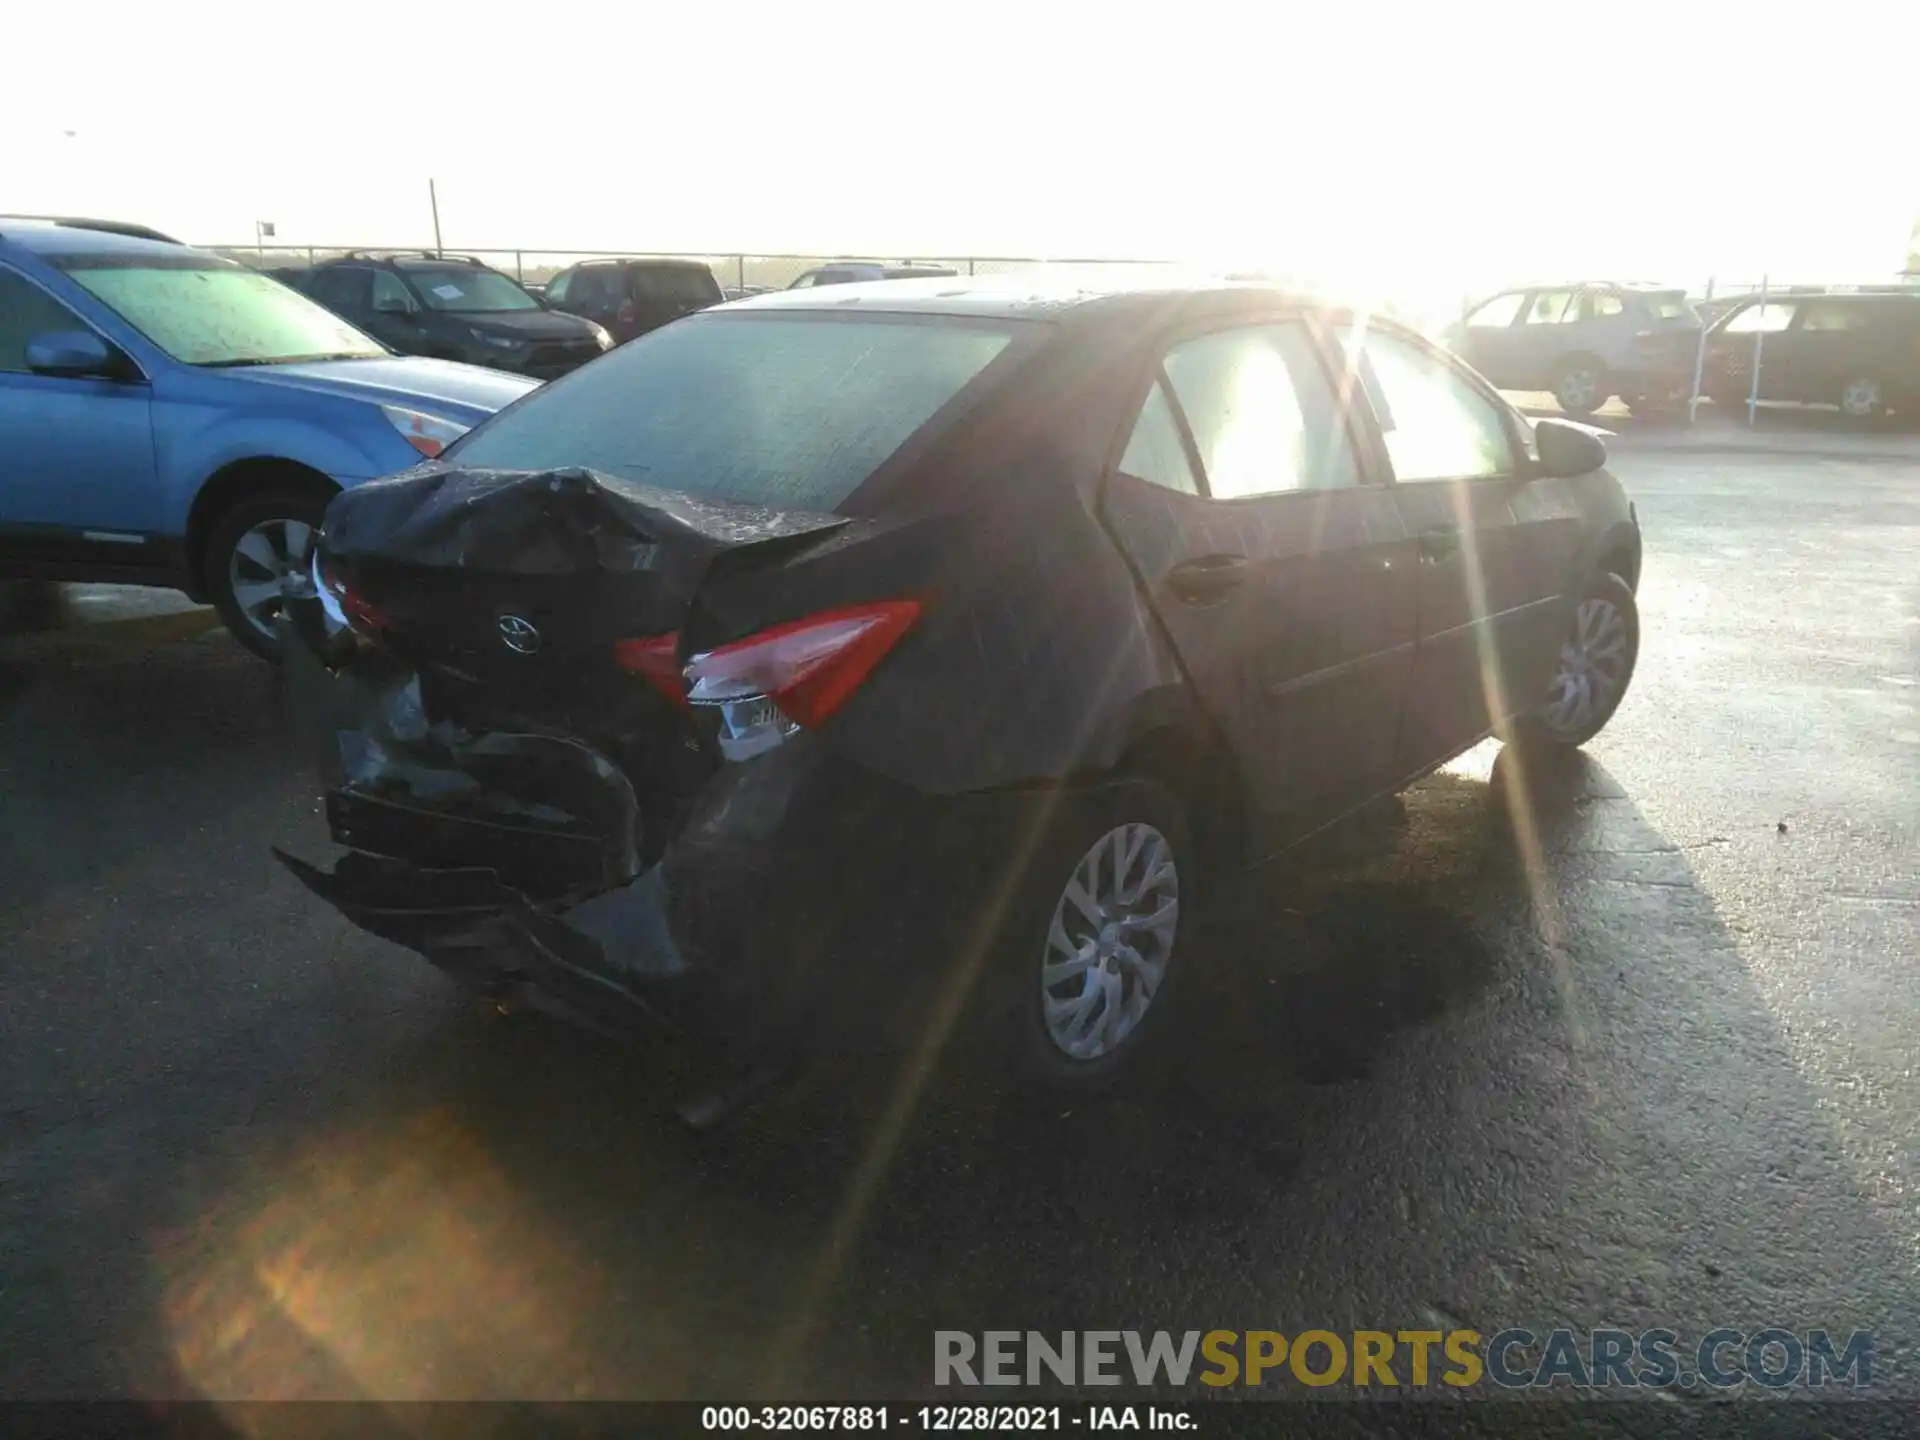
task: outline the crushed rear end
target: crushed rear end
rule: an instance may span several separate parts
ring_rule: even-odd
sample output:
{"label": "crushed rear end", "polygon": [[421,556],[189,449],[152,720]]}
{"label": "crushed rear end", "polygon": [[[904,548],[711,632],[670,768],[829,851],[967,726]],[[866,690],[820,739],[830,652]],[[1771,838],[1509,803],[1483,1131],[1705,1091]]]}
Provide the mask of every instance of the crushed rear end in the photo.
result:
{"label": "crushed rear end", "polygon": [[[844,533],[845,518],[706,502],[577,470],[534,474],[434,468],[348,492],[334,502],[312,574],[291,588],[286,609],[288,684],[294,715],[318,754],[331,839],[345,850],[327,867],[276,850],[288,870],[357,926],[415,951],[487,994],[555,1009],[594,1028],[626,1034],[675,1029],[743,1061],[826,1032],[881,1028],[898,988],[858,984],[850,955],[886,950],[880,935],[852,944],[853,930],[894,923],[877,898],[914,889],[895,869],[923,798],[837,755],[793,715],[818,724],[835,687],[855,686],[912,625],[911,604],[851,606],[704,653],[702,635],[722,634],[703,601],[718,582],[783,564]],[[811,690],[764,677],[802,648]]]}

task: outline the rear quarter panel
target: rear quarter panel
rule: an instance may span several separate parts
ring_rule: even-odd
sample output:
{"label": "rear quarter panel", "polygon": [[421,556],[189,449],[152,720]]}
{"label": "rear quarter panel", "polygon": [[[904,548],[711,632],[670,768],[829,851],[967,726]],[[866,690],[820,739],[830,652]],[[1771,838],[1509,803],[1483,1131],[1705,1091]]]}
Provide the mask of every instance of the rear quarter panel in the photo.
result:
{"label": "rear quarter panel", "polygon": [[707,603],[730,632],[839,605],[911,596],[925,605],[921,621],[820,734],[829,747],[864,767],[928,793],[947,795],[1061,779],[1110,768],[1146,728],[1194,719],[1187,689],[1124,560],[1095,516],[1096,489],[1126,398],[1097,366],[1081,369],[1046,348],[978,407],[870,518],[859,520],[834,541],[770,573],[748,576],[714,591]]}

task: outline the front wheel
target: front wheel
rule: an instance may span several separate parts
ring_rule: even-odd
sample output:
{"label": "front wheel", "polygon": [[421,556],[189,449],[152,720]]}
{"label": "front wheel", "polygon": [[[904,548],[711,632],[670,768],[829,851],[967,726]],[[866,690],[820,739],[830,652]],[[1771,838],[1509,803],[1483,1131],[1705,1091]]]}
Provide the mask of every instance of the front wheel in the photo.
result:
{"label": "front wheel", "polygon": [[287,576],[304,570],[310,563],[314,539],[318,533],[328,498],[309,491],[295,489],[259,492],[242,498],[225,512],[211,529],[203,566],[208,592],[227,627],[240,643],[264,659],[278,662],[279,644],[275,627],[282,608],[281,585]]}
{"label": "front wheel", "polygon": [[992,977],[995,1018],[1019,1078],[1043,1089],[1071,1091],[1100,1090],[1133,1064],[1166,1020],[1169,992],[1179,972],[1194,890],[1196,860],[1182,808],[1171,792],[1154,779],[1126,778],[1089,792],[1064,796],[1004,929]]}
{"label": "front wheel", "polygon": [[1516,724],[1516,739],[1564,747],[1580,746],[1604,729],[1623,699],[1635,669],[1640,634],[1636,599],[1626,581],[1614,573],[1596,573],[1578,604],[1545,696],[1534,710]]}

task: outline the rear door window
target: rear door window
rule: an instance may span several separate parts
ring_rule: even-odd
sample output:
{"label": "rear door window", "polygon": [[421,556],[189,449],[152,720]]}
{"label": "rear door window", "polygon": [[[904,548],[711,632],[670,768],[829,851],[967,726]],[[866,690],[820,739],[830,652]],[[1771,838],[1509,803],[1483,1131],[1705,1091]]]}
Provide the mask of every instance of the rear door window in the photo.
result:
{"label": "rear door window", "polygon": [[1010,344],[1018,327],[956,321],[803,315],[776,317],[702,314],[656,331],[533,393],[459,441],[447,454],[463,465],[516,469],[586,466],[609,476],[714,499],[824,511],[834,509],[920,429],[946,409]]}
{"label": "rear door window", "polygon": [[1198,450],[1207,493],[1218,500],[1295,490],[1337,488],[1359,484],[1359,471],[1322,368],[1304,327],[1296,323],[1242,328],[1203,336],[1174,347],[1163,366]]}
{"label": "rear door window", "polygon": [[1185,494],[1198,494],[1199,487],[1179,424],[1161,379],[1156,378],[1143,405],[1119,465],[1121,472],[1141,480]]}
{"label": "rear door window", "polygon": [[1541,291],[1535,295],[1526,312],[1524,323],[1528,325],[1544,325],[1576,322],[1580,316],[1576,292],[1571,290]]}

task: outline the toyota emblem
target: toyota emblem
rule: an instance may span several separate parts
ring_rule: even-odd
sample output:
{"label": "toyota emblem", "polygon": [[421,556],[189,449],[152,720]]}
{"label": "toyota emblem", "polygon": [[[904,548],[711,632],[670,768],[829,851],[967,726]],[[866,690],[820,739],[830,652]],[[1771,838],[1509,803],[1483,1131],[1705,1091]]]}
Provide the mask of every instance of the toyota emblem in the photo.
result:
{"label": "toyota emblem", "polygon": [[517,615],[508,614],[500,617],[497,623],[499,633],[504,644],[517,653],[529,655],[539,652],[543,640],[538,629],[528,620]]}

